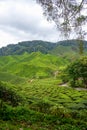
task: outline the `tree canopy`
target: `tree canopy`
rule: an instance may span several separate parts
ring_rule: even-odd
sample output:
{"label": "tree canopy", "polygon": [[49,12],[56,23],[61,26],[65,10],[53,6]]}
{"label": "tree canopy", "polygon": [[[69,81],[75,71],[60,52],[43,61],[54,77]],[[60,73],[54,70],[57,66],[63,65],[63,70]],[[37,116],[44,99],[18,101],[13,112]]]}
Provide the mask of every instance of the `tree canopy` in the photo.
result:
{"label": "tree canopy", "polygon": [[69,65],[67,69],[68,70],[68,74],[70,78],[71,83],[70,81],[70,83],[72,87],[76,87],[74,86],[81,87],[79,86],[84,87],[86,87],[87,89],[87,56],[84,56],[80,58]]}
{"label": "tree canopy", "polygon": [[[87,8],[87,0],[36,0],[37,2],[37,3],[41,4],[41,7],[42,5],[44,11],[44,15],[46,15],[47,19],[53,21],[54,21],[57,26],[58,30],[60,30],[60,33],[61,31],[63,35],[64,33],[64,37],[66,37],[68,39],[71,33],[72,35],[73,31],[75,35],[75,38],[79,40],[83,40],[85,37],[86,33],[84,27],[83,27],[87,21],[87,12],[86,14]],[[80,49],[82,45],[82,43],[79,43],[81,44]],[[81,51],[82,53],[82,50]]]}
{"label": "tree canopy", "polygon": [[47,17],[48,20],[53,20],[56,24],[59,30],[63,32],[64,32],[65,36],[69,36],[70,33],[73,29],[77,31],[76,32],[81,36],[77,36],[81,38],[82,38],[81,33],[85,33],[83,32],[82,31],[82,25],[84,25],[87,20],[87,14],[85,12],[87,4],[87,1],[85,0],[77,0],[79,1],[75,0],[37,0],[38,3],[41,4],[42,8],[43,6],[44,13]]}

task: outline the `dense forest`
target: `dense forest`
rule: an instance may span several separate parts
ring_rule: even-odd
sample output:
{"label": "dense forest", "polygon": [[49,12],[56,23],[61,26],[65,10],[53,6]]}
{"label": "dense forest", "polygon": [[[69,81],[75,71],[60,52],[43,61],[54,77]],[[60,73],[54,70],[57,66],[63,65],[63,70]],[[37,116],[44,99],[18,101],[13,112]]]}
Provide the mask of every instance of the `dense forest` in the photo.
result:
{"label": "dense forest", "polygon": [[[77,41],[75,40],[67,40],[54,43],[50,42],[43,41],[37,40],[34,41],[26,41],[20,42],[17,44],[12,44],[8,45],[5,47],[0,48],[0,54],[1,56],[8,55],[17,55],[17,54],[19,55],[24,53],[25,52],[32,53],[30,52],[35,52],[39,51],[45,54],[50,53],[56,50],[56,48],[60,50],[60,51],[63,50],[61,51],[65,50],[66,52],[68,48],[70,52],[71,51],[74,50],[72,51],[77,52],[78,50],[78,46],[79,46]],[[84,45],[84,49],[87,51],[87,41],[83,41]],[[60,52],[56,52],[59,53],[60,55]],[[60,49],[61,46],[61,50]]]}

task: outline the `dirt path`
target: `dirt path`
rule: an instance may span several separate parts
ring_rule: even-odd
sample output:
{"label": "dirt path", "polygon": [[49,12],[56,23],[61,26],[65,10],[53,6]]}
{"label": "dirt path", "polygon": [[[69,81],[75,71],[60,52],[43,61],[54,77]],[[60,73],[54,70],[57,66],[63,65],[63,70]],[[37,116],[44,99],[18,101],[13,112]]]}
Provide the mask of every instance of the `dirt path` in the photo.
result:
{"label": "dirt path", "polygon": [[82,90],[87,91],[87,88],[75,88],[76,90],[81,91]]}
{"label": "dirt path", "polygon": [[[86,91],[87,91],[87,88],[81,88],[77,87],[79,88],[73,88],[79,91],[83,90]],[[67,83],[63,83],[65,84],[61,84],[60,87],[69,87]]]}

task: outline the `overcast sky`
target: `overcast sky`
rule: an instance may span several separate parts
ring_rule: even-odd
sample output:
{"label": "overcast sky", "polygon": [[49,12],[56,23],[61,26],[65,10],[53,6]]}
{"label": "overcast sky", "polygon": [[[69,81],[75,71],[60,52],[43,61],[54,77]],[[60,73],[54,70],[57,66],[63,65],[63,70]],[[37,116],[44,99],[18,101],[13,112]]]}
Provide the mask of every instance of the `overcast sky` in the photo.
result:
{"label": "overcast sky", "polygon": [[8,44],[17,43],[20,41],[36,40],[40,40],[56,42],[57,41],[62,40],[61,34],[60,36],[57,29],[56,30],[56,26],[53,22],[49,22],[47,21],[45,16],[43,16],[43,12],[41,6],[37,4],[35,0],[0,0],[0,47],[5,46]]}
{"label": "overcast sky", "polygon": [[43,15],[42,8],[33,0],[0,0],[0,47],[5,46],[8,44],[15,43],[16,43],[20,41],[35,40],[42,40],[51,41],[55,42],[59,40],[59,35],[57,30],[55,24],[51,22],[51,23],[47,21],[45,17]]}

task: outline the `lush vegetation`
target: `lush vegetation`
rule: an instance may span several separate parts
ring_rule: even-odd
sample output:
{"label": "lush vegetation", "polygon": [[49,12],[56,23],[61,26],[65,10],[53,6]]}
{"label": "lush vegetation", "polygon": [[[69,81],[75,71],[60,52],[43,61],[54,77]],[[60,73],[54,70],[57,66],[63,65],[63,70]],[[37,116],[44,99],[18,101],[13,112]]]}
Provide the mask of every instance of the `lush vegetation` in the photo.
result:
{"label": "lush vegetation", "polygon": [[26,52],[31,53],[31,52],[35,52],[39,51],[46,54],[47,53],[55,47],[56,47],[56,43],[54,43],[54,44],[50,42],[43,41],[37,40],[39,41],[36,40],[34,41],[28,41],[20,42],[17,44],[11,44],[6,47],[2,47],[0,50],[0,55],[3,55],[1,56],[6,55],[13,55],[18,54],[18,55],[22,54]]}
{"label": "lush vegetation", "polygon": [[0,71],[4,73],[10,73],[11,75],[14,74],[22,77],[35,78],[45,78],[54,76],[54,73],[60,69],[62,67],[66,65],[67,65],[68,61],[67,59],[64,59],[61,57],[54,56],[49,54],[45,55],[39,52],[34,52],[30,54],[26,53],[25,53],[22,55],[16,56],[18,55],[12,56],[8,56],[8,57],[6,56],[0,57]]}
{"label": "lush vegetation", "polygon": [[[77,54],[78,54],[79,50],[78,48],[79,44],[78,41],[74,40],[66,40],[55,43],[48,42],[44,41],[36,40],[34,41],[26,41],[20,42],[17,44],[12,44],[8,45],[5,47],[0,48],[0,56],[11,55],[18,55],[22,54],[26,52],[28,53],[37,52],[39,51],[45,54],[50,53],[54,55],[63,55],[63,57],[66,53],[66,55],[70,53],[67,53],[67,51],[71,52],[72,55]],[[84,52],[87,52],[87,41],[83,41],[84,47]]]}
{"label": "lush vegetation", "polygon": [[[59,85],[57,85],[61,83],[61,81],[56,79],[38,79],[40,80],[35,79],[31,84],[31,82],[27,82],[24,84],[17,86],[18,85],[14,85],[14,87],[10,85],[8,87],[8,91],[10,87],[11,88],[15,88],[14,89],[17,94],[20,94],[21,99],[22,97],[22,102],[21,104],[19,99],[19,105],[15,107],[11,107],[13,106],[9,104],[9,102],[6,103],[6,101],[1,104],[2,107],[1,108],[0,112],[1,122],[2,122],[0,126],[3,129],[7,129],[7,128],[15,130],[16,129],[23,128],[27,130],[28,129],[49,129],[47,130],[54,129],[73,129],[71,130],[76,129],[78,130],[85,129],[87,128],[87,116],[86,118],[87,112],[87,91],[81,90],[77,90],[69,87],[69,88]],[[3,82],[3,87],[7,86],[5,82],[5,85]]]}
{"label": "lush vegetation", "polygon": [[[43,54],[40,52],[34,52],[30,54],[26,53],[25,53],[21,55],[17,55],[1,56],[0,59],[0,114],[0,130],[86,130],[87,128],[87,89],[84,87],[87,85],[84,79],[85,77],[87,80],[86,72],[87,74],[87,58],[86,56],[78,59],[78,61],[76,56],[74,55],[70,57],[68,53],[64,56],[55,56],[51,54]],[[71,81],[73,81],[75,76],[77,76],[75,82],[77,82],[73,85]],[[81,78],[83,80],[78,80]],[[83,76],[82,74],[83,71]],[[76,84],[78,83],[79,85]]]}
{"label": "lush vegetation", "polygon": [[83,56],[85,57],[82,57],[78,59],[68,66],[68,75],[70,79],[70,83],[73,88],[73,86],[76,87],[80,87],[78,86],[82,87],[87,88],[87,56]]}

